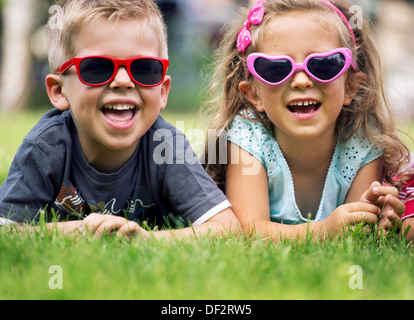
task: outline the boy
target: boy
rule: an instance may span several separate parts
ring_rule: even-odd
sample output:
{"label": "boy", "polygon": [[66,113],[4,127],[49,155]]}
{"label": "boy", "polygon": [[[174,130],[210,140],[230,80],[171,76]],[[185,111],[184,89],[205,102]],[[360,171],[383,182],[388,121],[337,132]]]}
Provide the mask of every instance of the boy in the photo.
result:
{"label": "boy", "polygon": [[[57,23],[49,24],[49,61],[52,72],[46,78],[47,94],[55,109],[46,113],[24,140],[15,157],[7,177],[0,190],[0,212],[3,217],[16,222],[27,222],[39,220],[39,210],[54,209],[60,220],[78,220],[57,223],[58,228],[64,232],[88,230],[99,235],[106,231],[116,231],[120,234],[148,236],[148,232],[142,229],[134,220],[150,219],[160,222],[163,216],[174,213],[185,222],[190,222],[194,228],[153,232],[154,236],[187,236],[196,233],[224,234],[240,227],[228,201],[198,163],[192,164],[182,160],[190,147],[184,136],[160,117],[158,112],[165,108],[172,80],[167,74],[168,57],[165,25],[158,9],[152,0],[129,1],[125,0],[96,0],[92,1],[64,0],[59,5]],[[176,148],[179,140],[184,142],[184,150]]]}

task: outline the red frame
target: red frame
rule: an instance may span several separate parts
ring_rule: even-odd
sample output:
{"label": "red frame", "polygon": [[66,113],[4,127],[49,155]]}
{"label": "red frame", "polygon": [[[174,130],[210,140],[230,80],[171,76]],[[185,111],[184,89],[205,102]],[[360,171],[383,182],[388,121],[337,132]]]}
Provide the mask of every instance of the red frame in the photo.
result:
{"label": "red frame", "polygon": [[[141,86],[148,87],[154,87],[160,85],[164,80],[167,70],[169,66],[169,60],[163,58],[147,56],[142,57],[138,57],[127,59],[116,59],[111,57],[105,56],[94,55],[94,56],[75,57],[70,60],[66,62],[58,68],[57,75],[63,74],[68,68],[74,65],[76,68],[78,76],[81,82],[87,85],[92,86],[101,86],[111,82],[115,77],[117,73],[120,66],[125,66],[129,76],[133,82]],[[82,61],[88,58],[104,58],[109,60],[114,63],[114,70],[113,74],[110,79],[102,83],[96,84],[91,84],[86,82],[82,80],[79,70],[79,66]],[[151,59],[156,60],[162,63],[163,67],[163,75],[161,80],[158,84],[150,85],[142,84],[136,81],[132,74],[130,69],[131,63],[137,60],[141,60],[142,59]]]}

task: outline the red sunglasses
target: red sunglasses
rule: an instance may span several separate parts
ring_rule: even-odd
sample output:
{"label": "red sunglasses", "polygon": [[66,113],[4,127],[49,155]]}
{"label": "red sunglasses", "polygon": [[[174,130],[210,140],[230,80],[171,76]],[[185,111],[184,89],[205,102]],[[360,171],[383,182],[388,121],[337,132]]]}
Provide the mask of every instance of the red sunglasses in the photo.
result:
{"label": "red sunglasses", "polygon": [[139,57],[128,59],[116,59],[104,56],[87,56],[83,57],[76,57],[66,62],[58,69],[57,74],[59,75],[64,73],[67,69],[73,65],[75,66],[80,80],[84,84],[92,86],[102,86],[114,80],[120,66],[125,66],[130,77],[136,84],[147,87],[152,87],[160,85],[163,81],[165,77],[167,69],[169,65],[169,60],[156,57]]}

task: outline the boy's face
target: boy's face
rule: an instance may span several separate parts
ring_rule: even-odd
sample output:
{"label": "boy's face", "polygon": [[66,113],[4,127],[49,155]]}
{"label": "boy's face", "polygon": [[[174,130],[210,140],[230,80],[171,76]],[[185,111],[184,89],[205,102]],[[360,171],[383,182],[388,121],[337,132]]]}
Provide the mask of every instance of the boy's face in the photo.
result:
{"label": "boy's face", "polygon": [[[168,75],[160,86],[152,87],[144,87],[132,82],[124,66],[120,67],[113,81],[103,86],[89,86],[82,83],[79,79],[74,65],[67,70],[62,78],[62,92],[68,100],[73,118],[76,125],[82,148],[89,163],[99,162],[101,157],[106,155],[115,154],[126,162],[136,149],[139,140],[153,124],[161,110],[165,108],[170,87],[171,80]],[[74,38],[75,56],[84,56],[101,55],[121,59],[144,56],[160,57],[160,50],[158,37],[153,30],[134,20],[122,20],[116,25],[108,24],[105,20],[101,19],[81,27],[80,33]]]}

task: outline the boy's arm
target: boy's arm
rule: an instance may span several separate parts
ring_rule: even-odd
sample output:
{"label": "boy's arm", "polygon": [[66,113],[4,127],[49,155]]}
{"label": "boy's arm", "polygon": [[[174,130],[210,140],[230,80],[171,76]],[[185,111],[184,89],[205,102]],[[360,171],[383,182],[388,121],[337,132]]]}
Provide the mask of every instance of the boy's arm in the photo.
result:
{"label": "boy's arm", "polygon": [[240,225],[231,208],[226,208],[201,225],[180,229],[156,231],[147,231],[140,227],[136,222],[128,220],[122,217],[118,216],[98,214],[92,214],[83,220],[69,225],[58,224],[58,230],[65,232],[77,231],[82,233],[86,231],[99,237],[107,233],[112,233],[116,232],[118,236],[138,236],[144,238],[149,238],[153,237],[157,239],[164,238],[168,239],[189,238],[200,236],[237,236],[241,229]]}
{"label": "boy's arm", "polygon": [[[46,152],[36,144],[28,140],[24,140],[21,145],[14,158],[9,170],[8,176],[1,186],[0,193],[0,216],[16,222],[30,222],[37,219],[39,210],[43,210],[49,204],[53,203],[55,194],[57,181],[62,178],[56,172],[54,164]],[[60,151],[56,150],[57,154]]]}
{"label": "boy's arm", "polygon": [[[232,208],[227,208],[217,214],[204,223],[200,225],[181,229],[159,231],[153,232],[150,234],[156,238],[188,238],[200,236],[207,236],[205,235],[214,236],[225,237],[238,236],[241,230],[241,226],[238,220],[234,214]],[[120,229],[118,233],[122,235],[125,229]]]}
{"label": "boy's arm", "polygon": [[[165,125],[168,130],[172,130],[171,136],[166,137],[161,149],[159,144],[154,143],[149,150],[152,159],[149,163],[149,176],[151,191],[156,204],[164,214],[170,212],[184,221],[190,223],[191,227],[173,231],[179,236],[199,232],[203,234],[207,232],[222,234],[229,230],[236,229],[240,225],[231,209],[225,210],[231,206],[226,196],[204,169],[185,135],[170,125]],[[158,162],[158,155],[160,150],[166,150],[171,157]],[[164,145],[169,145],[172,149],[166,149]],[[154,142],[159,140],[154,137]]]}
{"label": "boy's arm", "polygon": [[[49,231],[56,230],[60,233],[65,235],[76,234],[83,230],[84,225],[82,220],[78,220],[76,221],[72,221],[49,223],[46,224],[46,227]],[[6,225],[12,230],[23,233],[40,231],[41,226],[32,226],[27,224],[11,222]]]}

